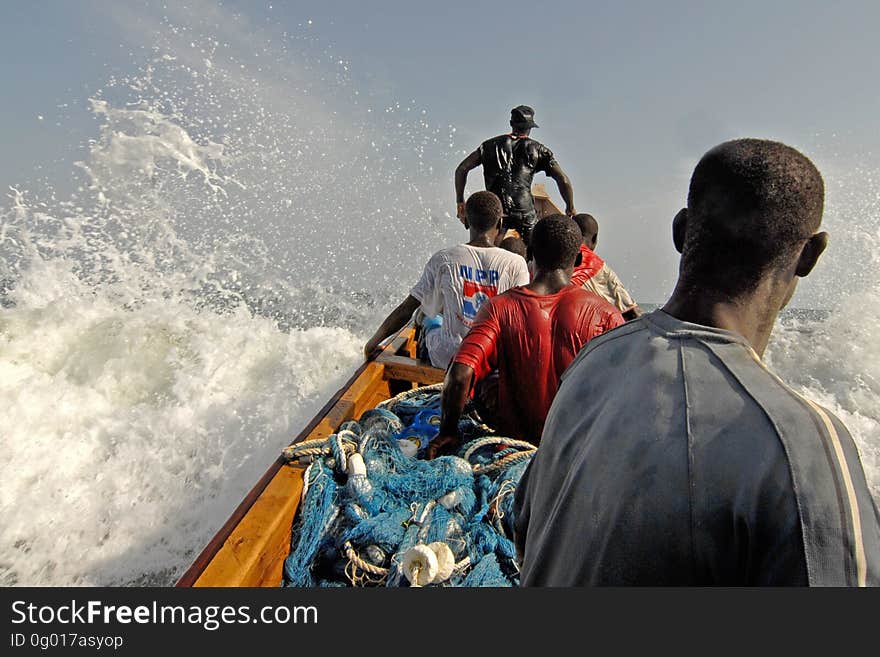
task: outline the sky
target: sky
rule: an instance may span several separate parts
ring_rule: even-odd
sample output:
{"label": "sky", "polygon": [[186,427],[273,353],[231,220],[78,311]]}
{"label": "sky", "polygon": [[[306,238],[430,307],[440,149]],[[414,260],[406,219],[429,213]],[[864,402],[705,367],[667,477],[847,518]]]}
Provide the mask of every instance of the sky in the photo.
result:
{"label": "sky", "polygon": [[[133,70],[145,58],[152,31],[166,16],[209,15],[246,43],[249,31],[303,37],[315,52],[345,61],[351,85],[366,95],[422,108],[431,123],[450,127],[454,148],[436,152],[438,193],[447,194],[450,228],[443,239],[455,239],[453,169],[458,160],[488,137],[507,131],[510,108],[521,103],[534,107],[540,127],[531,135],[551,148],[574,184],[576,209],[594,214],[600,223],[599,253],[612,265],[639,301],[661,303],[674,285],[678,257],[671,246],[671,219],[685,201],[689,174],[703,151],[727,139],[749,136],[776,139],[799,148],[816,161],[828,184],[826,221],[832,232],[832,248],[816,275],[834,276],[847,260],[846,242],[833,238],[865,220],[863,195],[878,197],[871,176],[880,159],[880,92],[876,83],[880,60],[875,28],[880,22],[880,3],[792,1],[766,2],[552,2],[353,2],[214,1],[163,2],[124,0],[46,1],[6,0],[0,31],[0,79],[6,100],[0,106],[0,186],[20,184],[68,165],[96,135],[95,121],[87,112],[87,101],[111,76]],[[810,281],[799,290],[795,305],[817,305],[821,286]],[[471,173],[467,192],[481,188],[479,170]],[[559,203],[553,181],[537,176]]]}

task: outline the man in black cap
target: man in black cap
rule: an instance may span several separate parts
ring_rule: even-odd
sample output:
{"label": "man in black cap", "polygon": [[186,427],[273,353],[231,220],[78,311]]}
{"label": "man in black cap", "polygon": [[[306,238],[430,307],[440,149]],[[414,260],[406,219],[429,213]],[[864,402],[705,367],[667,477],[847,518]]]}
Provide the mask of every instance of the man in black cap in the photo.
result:
{"label": "man in black cap", "polygon": [[485,141],[459,164],[455,173],[455,185],[458,219],[464,220],[464,194],[468,172],[482,164],[486,190],[493,192],[501,199],[504,213],[504,221],[499,240],[503,239],[507,230],[514,229],[519,233],[525,243],[529,244],[531,231],[538,219],[531,190],[534,172],[542,171],[555,180],[566,206],[566,214],[570,216],[576,214],[570,180],[560,167],[553,154],[547,147],[529,137],[532,128],[538,127],[534,120],[534,109],[521,104],[512,110],[510,122],[511,132]]}

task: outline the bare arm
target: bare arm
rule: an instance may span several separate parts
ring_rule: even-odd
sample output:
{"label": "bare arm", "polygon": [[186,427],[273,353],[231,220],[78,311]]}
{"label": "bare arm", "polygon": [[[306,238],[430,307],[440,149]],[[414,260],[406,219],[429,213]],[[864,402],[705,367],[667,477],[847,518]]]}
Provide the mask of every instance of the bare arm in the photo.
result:
{"label": "bare arm", "polygon": [[454,362],[447,371],[444,382],[441,401],[441,422],[438,436],[430,442],[427,452],[427,459],[435,458],[445,449],[455,448],[459,443],[458,424],[467,401],[475,371],[469,365]]}
{"label": "bare arm", "polygon": [[412,316],[415,311],[420,305],[420,301],[410,294],[406,299],[397,306],[386,318],[374,334],[366,344],[364,350],[365,357],[369,360],[373,357],[373,353],[382,341],[399,331],[407,322]]}
{"label": "bare arm", "polygon": [[468,173],[473,169],[480,165],[481,161],[479,150],[475,150],[464,159],[457,167],[455,173],[455,189],[457,209],[457,215],[460,220],[464,221],[464,195]]}
{"label": "bare arm", "polygon": [[548,171],[548,175],[556,181],[560,193],[566,205],[565,211],[567,215],[572,216],[576,213],[574,206],[573,195],[573,189],[570,181],[568,177],[561,168],[558,163],[554,160],[552,165]]}

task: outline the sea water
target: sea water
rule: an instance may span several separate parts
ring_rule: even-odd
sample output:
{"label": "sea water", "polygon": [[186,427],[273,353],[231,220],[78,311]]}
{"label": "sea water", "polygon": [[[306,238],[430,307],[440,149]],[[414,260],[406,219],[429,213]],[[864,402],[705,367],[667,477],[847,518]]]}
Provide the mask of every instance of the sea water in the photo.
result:
{"label": "sea water", "polygon": [[[138,74],[112,79],[88,101],[96,130],[75,168],[61,179],[11,187],[0,217],[0,585],[167,585],[174,582],[271,462],[362,360],[362,345],[393,304],[402,299],[436,244],[452,243],[455,221],[446,211],[452,142],[450,126],[432,125],[414,104],[377,104],[351,87],[343,60],[305,67],[290,42],[248,43],[250,58],[210,35],[172,25]],[[853,181],[829,180],[828,222],[839,237],[859,233],[868,278],[834,288],[820,312],[786,311],[775,331],[766,359],[788,383],[839,415],[855,435],[874,495],[880,498],[880,353],[875,349],[880,303],[877,292],[877,194],[862,204],[834,193]],[[826,267],[838,284],[846,269],[839,258]],[[444,170],[434,171],[428,151],[445,156]]]}
{"label": "sea water", "polygon": [[0,585],[112,585],[173,583],[275,458],[363,360],[362,347],[393,302],[399,302],[436,244],[453,241],[443,231],[457,223],[452,216],[432,214],[435,175],[422,155],[450,150],[449,127],[431,125],[419,108],[407,103],[382,104],[353,89],[343,63],[294,40],[223,44],[210,33],[168,25],[167,35],[136,74],[112,79],[88,100],[95,131],[75,165],[57,179],[11,186],[0,212]]}

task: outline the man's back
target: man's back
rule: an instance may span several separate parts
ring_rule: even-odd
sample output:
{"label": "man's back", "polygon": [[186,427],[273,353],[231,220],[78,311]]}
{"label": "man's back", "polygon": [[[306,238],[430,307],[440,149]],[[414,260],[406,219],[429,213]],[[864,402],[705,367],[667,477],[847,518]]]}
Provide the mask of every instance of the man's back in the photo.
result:
{"label": "man's back", "polygon": [[427,342],[433,365],[445,369],[473,322],[482,304],[487,300],[513,287],[527,284],[529,280],[527,265],[521,256],[497,247],[477,247],[461,244],[436,252],[426,265],[421,277],[411,291],[412,296],[419,300],[423,312],[429,316],[443,314],[443,324],[431,333],[431,340]]}
{"label": "man's back", "polygon": [[505,216],[512,212],[527,215],[535,212],[534,201],[531,190],[533,177],[536,172],[549,172],[554,160],[553,154],[546,146],[526,136],[516,136],[505,134],[487,140],[480,145],[479,151],[486,189],[498,195],[502,202]]}
{"label": "man's back", "polygon": [[[549,414],[542,445],[518,488],[516,503],[517,548],[524,554],[521,581],[526,586],[615,585],[847,585],[880,583],[880,523],[855,446],[845,427],[834,416],[796,395],[762,365],[744,338],[734,333],[680,321],[657,310],[590,344],[569,368]],[[555,486],[533,486],[538,482],[557,481]]]}
{"label": "man's back", "polygon": [[517,288],[497,297],[485,306],[454,359],[473,368],[479,381],[494,368],[499,370],[498,399],[499,430],[506,435],[530,440],[536,444],[540,439],[543,422],[557,389],[560,377],[584,344],[594,337],[624,323],[620,313],[602,299],[582,289],[567,287],[554,294],[539,295],[526,288]]}

